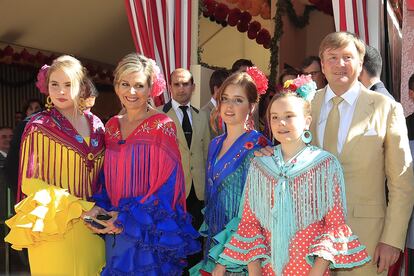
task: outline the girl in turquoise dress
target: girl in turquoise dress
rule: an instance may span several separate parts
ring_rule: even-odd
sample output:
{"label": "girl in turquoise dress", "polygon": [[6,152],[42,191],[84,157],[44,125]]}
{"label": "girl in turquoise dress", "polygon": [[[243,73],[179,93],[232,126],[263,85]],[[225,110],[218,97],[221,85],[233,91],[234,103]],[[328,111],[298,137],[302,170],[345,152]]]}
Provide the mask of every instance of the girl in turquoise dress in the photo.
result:
{"label": "girl in turquoise dress", "polygon": [[233,272],[240,272],[244,269],[236,264],[228,262],[216,265],[219,256],[223,251],[225,243],[230,239],[232,234],[237,227],[239,220],[237,216],[239,208],[249,163],[253,156],[253,151],[269,144],[268,140],[257,131],[251,130],[250,119],[254,108],[259,99],[259,93],[266,92],[263,83],[267,84],[267,80],[262,73],[253,67],[244,72],[235,73],[225,80],[220,89],[218,97],[218,106],[212,116],[214,122],[219,115],[226,126],[227,132],[210,141],[206,172],[204,223],[200,229],[200,234],[206,238],[204,253],[204,260],[189,270],[191,275],[202,275],[206,272],[215,273],[228,271]]}

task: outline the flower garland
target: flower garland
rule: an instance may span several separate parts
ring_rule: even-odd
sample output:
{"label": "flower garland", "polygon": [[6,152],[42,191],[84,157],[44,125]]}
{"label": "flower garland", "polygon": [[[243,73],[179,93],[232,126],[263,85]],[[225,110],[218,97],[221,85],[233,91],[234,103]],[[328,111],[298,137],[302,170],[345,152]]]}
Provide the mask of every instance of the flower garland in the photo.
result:
{"label": "flower garland", "polygon": [[[47,54],[43,52],[39,51],[35,54],[30,53],[25,47],[20,52],[14,49],[11,45],[7,45],[6,47],[2,49],[0,47],[0,63],[7,64],[15,64],[28,65],[36,68],[40,68],[44,64],[50,64],[54,59],[58,57],[58,54],[53,53]],[[111,84],[113,80],[113,68],[108,66],[108,68],[102,68],[102,66],[96,66],[91,64],[86,61],[81,61],[84,65],[88,71],[88,74],[95,82],[103,84]]]}
{"label": "flower garland", "polygon": [[271,53],[270,58],[270,73],[269,80],[275,80],[278,74],[279,56],[279,52],[280,40],[283,34],[283,23],[282,16],[286,15],[291,23],[297,28],[302,28],[306,26],[309,22],[309,18],[310,12],[316,9],[314,6],[306,5],[303,15],[299,16],[297,15],[292,3],[290,0],[278,0],[276,4],[276,14],[274,18],[275,29],[271,43],[270,49]]}
{"label": "flower garland", "polygon": [[[249,39],[254,39],[265,48],[270,50],[270,60],[269,64],[270,70],[269,80],[275,80],[278,73],[280,40],[283,34],[283,22],[282,18],[285,14],[291,23],[297,28],[302,28],[309,24],[309,17],[311,12],[317,9],[322,11],[327,14],[333,15],[332,4],[330,0],[309,0],[313,5],[306,5],[303,14],[298,17],[291,0],[278,0],[276,4],[276,14],[274,18],[275,28],[272,38],[267,30],[261,32],[261,24],[256,21],[250,22],[252,18],[248,12],[235,8],[230,10],[225,4],[219,3],[213,0],[200,0],[201,14],[224,26],[236,26],[240,32],[247,32]],[[219,68],[201,62],[201,57],[202,49],[198,48],[198,56],[199,64],[212,69]]]}
{"label": "flower garland", "polygon": [[[262,45],[266,49],[270,49],[271,40],[271,36],[268,30],[261,26],[260,22],[256,21],[252,21],[252,14],[246,10],[252,7],[244,5],[245,3],[240,2],[238,7],[231,9],[224,3],[219,3],[214,0],[202,0],[201,4],[202,6],[202,15],[207,18],[220,24],[224,27],[228,25],[233,27],[237,26],[238,32],[247,32],[248,38],[253,40],[255,39],[258,44]],[[264,11],[262,17],[270,20],[270,9],[263,8]],[[251,2],[244,2],[252,4]]]}

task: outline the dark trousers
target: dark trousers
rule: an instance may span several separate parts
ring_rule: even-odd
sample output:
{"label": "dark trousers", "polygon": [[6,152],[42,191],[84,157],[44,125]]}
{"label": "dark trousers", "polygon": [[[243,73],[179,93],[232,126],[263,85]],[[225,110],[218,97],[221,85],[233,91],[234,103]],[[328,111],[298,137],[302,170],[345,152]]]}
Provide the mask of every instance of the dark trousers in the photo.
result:
{"label": "dark trousers", "polygon": [[[194,186],[192,183],[191,189],[189,195],[186,200],[187,210],[191,215],[192,217],[192,226],[198,231],[203,222],[204,218],[201,212],[201,211],[204,207],[204,201],[198,199],[195,192]],[[203,254],[202,249],[200,252],[192,255],[187,258],[188,264],[188,265],[185,269],[183,275],[189,275],[187,270],[201,261],[203,257]],[[201,245],[203,241],[201,237],[198,239]]]}

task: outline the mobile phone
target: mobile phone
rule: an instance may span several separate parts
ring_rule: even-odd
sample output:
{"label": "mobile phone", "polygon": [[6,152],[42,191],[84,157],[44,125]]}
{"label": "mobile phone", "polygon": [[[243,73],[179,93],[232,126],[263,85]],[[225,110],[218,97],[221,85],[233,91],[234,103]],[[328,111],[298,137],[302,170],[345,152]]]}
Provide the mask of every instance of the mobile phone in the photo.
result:
{"label": "mobile phone", "polygon": [[99,229],[103,229],[107,227],[106,225],[100,223],[99,220],[97,220],[89,216],[85,216],[83,219],[85,222],[89,224],[93,227]]}
{"label": "mobile phone", "polygon": [[112,218],[113,217],[108,214],[98,214],[96,217],[96,219],[104,221],[108,220]]}

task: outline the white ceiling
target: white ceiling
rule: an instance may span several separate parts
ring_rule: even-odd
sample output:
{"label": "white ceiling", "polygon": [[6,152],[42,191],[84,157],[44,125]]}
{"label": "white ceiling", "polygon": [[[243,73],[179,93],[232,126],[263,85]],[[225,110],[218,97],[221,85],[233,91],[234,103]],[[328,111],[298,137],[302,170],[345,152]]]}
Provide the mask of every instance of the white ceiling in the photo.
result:
{"label": "white ceiling", "polygon": [[135,50],[131,35],[123,0],[36,0],[0,0],[0,42],[58,53],[72,54],[77,57],[114,65],[125,55]]}

